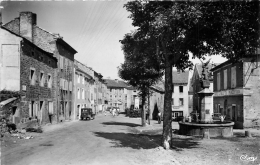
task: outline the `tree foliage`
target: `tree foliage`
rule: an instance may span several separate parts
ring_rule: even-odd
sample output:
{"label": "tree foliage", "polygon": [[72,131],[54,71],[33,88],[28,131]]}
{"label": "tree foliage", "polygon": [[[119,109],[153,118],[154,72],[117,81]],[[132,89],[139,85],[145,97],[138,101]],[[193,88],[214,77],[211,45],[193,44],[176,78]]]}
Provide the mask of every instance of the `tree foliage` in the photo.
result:
{"label": "tree foliage", "polygon": [[172,67],[174,66],[182,70],[186,68],[191,68],[193,64],[189,60],[190,52],[194,57],[203,58],[207,55],[212,55],[219,54],[235,62],[248,55],[252,55],[259,46],[259,1],[227,1],[207,2],[203,1],[197,2],[152,1],[130,1],[125,5],[125,9],[131,13],[129,17],[133,21],[132,25],[137,27],[135,38],[142,41],[149,40],[149,47],[151,55],[156,55],[161,67],[165,72],[165,94],[163,132],[163,146],[168,149],[171,144],[171,136],[172,132],[171,123],[172,73]]}
{"label": "tree foliage", "polygon": [[[163,74],[162,69],[160,69],[160,64],[157,56],[153,53],[156,48],[155,45],[151,47],[151,44],[155,44],[151,40],[143,39],[141,40],[135,37],[135,33],[130,34],[126,34],[123,40],[119,41],[122,43],[122,50],[124,51],[125,59],[124,63],[119,67],[119,77],[125,80],[131,85],[135,87],[140,91],[139,95],[141,96],[142,100],[142,108],[144,107],[146,98],[149,94],[149,87],[153,85],[161,78]],[[143,108],[142,109],[142,125],[145,126],[145,113]]]}

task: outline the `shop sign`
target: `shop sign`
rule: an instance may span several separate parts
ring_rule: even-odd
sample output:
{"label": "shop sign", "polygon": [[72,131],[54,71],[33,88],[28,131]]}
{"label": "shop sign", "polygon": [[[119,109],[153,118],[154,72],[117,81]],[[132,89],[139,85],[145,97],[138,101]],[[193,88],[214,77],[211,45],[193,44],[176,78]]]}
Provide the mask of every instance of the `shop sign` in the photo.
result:
{"label": "shop sign", "polygon": [[181,107],[177,106],[172,106],[172,109],[179,109]]}
{"label": "shop sign", "polygon": [[214,96],[221,96],[236,95],[242,95],[243,93],[243,89],[231,89],[233,90],[228,90],[217,92],[214,93]]}

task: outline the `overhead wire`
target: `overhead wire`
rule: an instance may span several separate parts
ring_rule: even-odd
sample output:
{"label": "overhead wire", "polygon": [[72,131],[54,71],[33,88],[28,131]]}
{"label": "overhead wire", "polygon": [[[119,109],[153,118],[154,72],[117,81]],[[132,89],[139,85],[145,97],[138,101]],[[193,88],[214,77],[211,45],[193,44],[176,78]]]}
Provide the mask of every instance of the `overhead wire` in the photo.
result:
{"label": "overhead wire", "polygon": [[[102,29],[100,29],[100,31],[97,35],[95,41],[95,42],[99,42],[101,36],[102,37],[104,38],[104,34],[106,31],[106,29],[111,22],[111,19],[107,19],[103,26],[102,25]],[[112,15],[112,18],[119,13],[120,10],[118,9],[122,6],[118,3],[116,4],[118,4],[111,15]],[[95,45],[94,42],[93,44]]]}
{"label": "overhead wire", "polygon": [[[100,42],[97,44],[101,45],[105,42],[104,41],[108,40],[106,39],[108,38],[112,35],[112,31],[113,32],[117,29],[114,29],[118,26],[118,22],[121,22],[122,18],[126,16],[124,15],[123,14],[120,18],[120,19],[117,20],[114,27],[109,29],[111,30],[106,32],[108,33],[106,34],[109,34],[103,37],[105,37],[102,42]],[[96,45],[98,40],[95,41],[97,42],[92,43],[91,47],[89,48],[92,49],[96,46]]]}

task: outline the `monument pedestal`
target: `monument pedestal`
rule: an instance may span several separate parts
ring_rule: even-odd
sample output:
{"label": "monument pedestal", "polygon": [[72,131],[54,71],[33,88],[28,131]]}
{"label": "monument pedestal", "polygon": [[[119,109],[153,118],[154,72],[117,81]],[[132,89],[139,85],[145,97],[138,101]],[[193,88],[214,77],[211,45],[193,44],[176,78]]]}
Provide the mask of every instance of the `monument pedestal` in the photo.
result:
{"label": "monument pedestal", "polygon": [[211,123],[212,119],[212,115],[211,113],[213,112],[212,105],[213,104],[212,99],[212,95],[215,94],[208,89],[210,88],[206,88],[202,90],[203,91],[198,92],[198,94],[200,98],[200,113],[201,123]]}

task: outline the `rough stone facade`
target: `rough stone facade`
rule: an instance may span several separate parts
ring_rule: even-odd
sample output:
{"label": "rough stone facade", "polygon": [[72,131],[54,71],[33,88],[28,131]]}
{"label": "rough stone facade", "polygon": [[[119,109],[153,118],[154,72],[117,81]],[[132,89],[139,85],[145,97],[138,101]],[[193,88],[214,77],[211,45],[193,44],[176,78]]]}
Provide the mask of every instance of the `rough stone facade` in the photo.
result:
{"label": "rough stone facade", "polygon": [[36,18],[36,14],[29,12],[21,12],[19,17],[11,21],[3,26],[7,28],[11,31],[26,38],[45,51],[53,54],[53,56],[57,58],[58,62],[57,63],[57,67],[54,73],[55,81],[56,83],[54,84],[56,91],[55,95],[57,96],[57,106],[55,111],[57,111],[57,115],[53,119],[57,121],[67,120],[71,119],[73,111],[73,92],[74,92],[72,87],[74,82],[73,65],[74,58],[74,54],[77,53],[70,45],[65,42],[59,34],[53,34],[37,26]]}
{"label": "rough stone facade", "polygon": [[[21,82],[21,94],[25,96],[21,100],[21,119],[33,118],[37,118],[41,124],[53,122],[50,119],[53,118],[57,115],[56,107],[57,107],[55,91],[56,78],[55,77],[55,70],[57,67],[57,59],[50,54],[38,48],[34,45],[24,40],[22,48],[21,57],[21,72],[20,76]],[[33,85],[31,82],[34,76],[35,82]],[[31,70],[34,69],[34,75],[32,76]]]}
{"label": "rough stone facade", "polygon": [[[18,107],[13,115],[14,119],[13,122],[17,124],[26,122],[31,119],[36,119],[39,124],[50,123],[51,121],[49,115],[53,116],[57,114],[55,111],[57,105],[55,99],[56,99],[55,88],[56,80],[54,72],[57,67],[57,60],[52,54],[45,51],[35,45],[27,39],[21,36],[6,29],[1,29],[1,35],[4,30],[3,43],[1,43],[1,48],[5,45],[9,45],[18,46],[19,49],[11,49],[11,47],[3,52],[12,55],[17,54],[17,57],[7,57],[13,60],[3,60],[4,64],[2,65],[4,66],[8,64],[9,68],[18,70],[17,74],[13,71],[7,69],[3,71],[6,73],[16,76],[16,80],[20,83],[14,83],[20,86],[8,90],[20,91],[22,96]],[[12,82],[14,81],[11,76],[3,78],[4,82]],[[9,40],[12,38],[14,38],[9,36],[14,36],[21,39]]]}
{"label": "rough stone facade", "polygon": [[225,115],[227,120],[231,120],[235,122],[235,128],[258,127],[260,126],[260,104],[259,100],[260,96],[260,58],[256,56],[251,56],[253,57],[244,58],[242,62],[237,63],[233,64],[229,61],[221,64],[214,69],[213,68],[214,76],[214,111]]}

